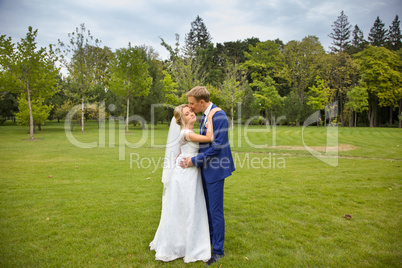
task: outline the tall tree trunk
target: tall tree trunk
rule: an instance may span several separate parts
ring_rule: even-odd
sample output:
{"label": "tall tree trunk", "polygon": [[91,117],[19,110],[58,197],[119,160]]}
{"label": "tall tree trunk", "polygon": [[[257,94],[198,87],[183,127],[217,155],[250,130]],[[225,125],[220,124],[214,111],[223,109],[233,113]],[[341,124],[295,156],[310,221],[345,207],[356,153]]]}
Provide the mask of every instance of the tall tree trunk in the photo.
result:
{"label": "tall tree trunk", "polygon": [[355,116],[354,125],[355,129],[357,125],[357,111],[355,111]]}
{"label": "tall tree trunk", "polygon": [[391,103],[390,108],[390,124],[392,127],[393,123],[393,106]]}
{"label": "tall tree trunk", "polygon": [[81,111],[81,131],[84,132],[84,96],[82,92],[82,96]]}
{"label": "tall tree trunk", "polygon": [[30,140],[33,140],[34,138],[34,126],[32,110],[30,94],[29,84],[29,80],[27,77],[26,82],[26,87],[27,93],[28,105],[30,121]]}
{"label": "tall tree trunk", "polygon": [[402,99],[400,99],[399,102],[399,112],[398,116],[399,122],[399,128],[402,128]]}
{"label": "tall tree trunk", "polygon": [[377,111],[377,98],[374,97],[370,98],[369,96],[369,105],[368,118],[370,122],[370,127],[376,127],[376,123],[377,115],[376,117]]}
{"label": "tall tree trunk", "polygon": [[341,120],[341,127],[344,127],[344,123],[343,108],[343,102],[342,91],[340,91],[340,104]]}
{"label": "tall tree trunk", "polygon": [[272,107],[270,111],[270,115],[271,121],[270,128],[272,128],[274,123],[275,123],[273,116],[273,109]]}
{"label": "tall tree trunk", "polygon": [[353,122],[354,115],[354,111],[352,109],[349,119],[349,127],[353,127],[353,126],[354,122],[353,124],[354,120]]}
{"label": "tall tree trunk", "polygon": [[127,107],[126,122],[126,133],[130,132],[128,131],[129,119],[129,103],[130,93],[127,98]]}
{"label": "tall tree trunk", "polygon": [[[233,132],[234,126],[234,105],[232,101],[231,110],[231,128]],[[232,99],[233,101],[233,96]]]}

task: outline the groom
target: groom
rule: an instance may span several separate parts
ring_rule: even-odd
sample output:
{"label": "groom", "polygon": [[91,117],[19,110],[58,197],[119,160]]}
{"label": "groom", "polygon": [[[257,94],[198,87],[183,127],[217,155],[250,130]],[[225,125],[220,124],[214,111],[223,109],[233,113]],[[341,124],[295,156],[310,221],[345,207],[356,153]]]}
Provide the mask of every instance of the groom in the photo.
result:
{"label": "groom", "polygon": [[[229,143],[228,132],[228,120],[225,112],[222,110],[215,113],[213,118],[214,138],[213,142],[209,143],[200,143],[199,155],[191,158],[184,158],[180,165],[183,168],[194,166],[201,169],[202,179],[208,214],[211,241],[213,250],[213,255],[207,264],[208,266],[217,261],[224,256],[223,244],[224,244],[225,227],[223,205],[224,179],[232,174],[235,169]],[[203,112],[200,124],[200,135],[206,135],[206,123],[210,110],[217,107],[210,100],[210,95],[208,91],[205,87],[197,86],[189,91],[186,95],[188,98],[189,106],[194,113]]]}

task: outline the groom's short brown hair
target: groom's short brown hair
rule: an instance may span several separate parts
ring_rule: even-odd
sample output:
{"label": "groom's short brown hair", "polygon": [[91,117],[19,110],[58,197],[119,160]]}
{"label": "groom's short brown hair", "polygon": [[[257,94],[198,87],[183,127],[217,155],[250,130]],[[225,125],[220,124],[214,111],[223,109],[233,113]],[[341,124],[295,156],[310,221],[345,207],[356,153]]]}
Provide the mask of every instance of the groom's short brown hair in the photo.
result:
{"label": "groom's short brown hair", "polygon": [[198,103],[200,100],[204,100],[205,102],[209,102],[210,100],[210,95],[206,87],[200,86],[196,86],[188,92],[187,92],[186,96],[189,97],[191,97],[190,96],[195,98]]}

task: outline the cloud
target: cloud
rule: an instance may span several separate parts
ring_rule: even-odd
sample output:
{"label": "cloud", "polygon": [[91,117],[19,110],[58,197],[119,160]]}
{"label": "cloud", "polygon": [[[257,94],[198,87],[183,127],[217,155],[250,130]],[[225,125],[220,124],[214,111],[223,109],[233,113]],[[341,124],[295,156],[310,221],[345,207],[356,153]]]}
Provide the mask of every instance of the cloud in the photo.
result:
{"label": "cloud", "polygon": [[236,0],[206,0],[200,1],[186,0],[182,1],[176,0],[61,0],[57,1],[37,0],[0,0],[0,32],[12,37],[15,42],[26,35],[28,25],[39,31],[37,41],[40,46],[57,43],[58,38],[68,42],[67,34],[73,32],[82,22],[89,29],[94,37],[102,40],[102,44],[113,49],[126,47],[130,41],[133,45],[150,45],[166,59],[167,51],[161,46],[159,37],[163,37],[168,44],[175,45],[175,33],[179,33],[181,45],[183,44],[185,35],[190,29],[190,23],[199,15],[203,20],[211,34],[214,43],[241,40],[253,37],[257,37],[262,41],[279,38],[286,43],[291,40],[299,40],[308,35],[317,35],[326,50],[332,41],[328,36],[332,31],[332,25],[343,9],[348,18],[351,25],[358,24],[363,31],[366,38],[377,16],[381,18],[387,27],[402,8],[402,4],[400,0],[282,0],[256,0],[252,1]]}

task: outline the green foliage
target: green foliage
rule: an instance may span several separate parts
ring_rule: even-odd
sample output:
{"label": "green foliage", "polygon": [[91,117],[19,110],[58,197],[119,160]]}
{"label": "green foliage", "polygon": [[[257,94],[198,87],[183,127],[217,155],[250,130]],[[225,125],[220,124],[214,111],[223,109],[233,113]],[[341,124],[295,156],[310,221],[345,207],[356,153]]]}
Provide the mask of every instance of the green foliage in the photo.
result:
{"label": "green foliage", "polygon": [[[47,65],[33,67],[32,62],[23,62],[21,58],[37,59],[42,56],[34,57],[18,56],[18,47],[5,35],[0,36],[0,91],[4,92],[0,96],[9,96],[30,90],[26,94],[27,100],[41,97],[58,108],[51,111],[50,117],[61,119],[63,112],[61,107],[69,98],[75,103],[97,102],[105,101],[107,108],[112,103],[110,115],[128,117],[130,109],[147,121],[151,120],[151,110],[156,121],[163,121],[171,116],[165,107],[150,109],[152,104],[162,103],[174,105],[187,102],[185,92],[198,85],[206,85],[210,91],[213,102],[222,106],[233,118],[237,111],[237,103],[242,103],[241,117],[246,120],[256,115],[270,116],[289,114],[293,122],[301,123],[313,106],[322,107],[318,86],[314,79],[318,76],[328,83],[328,87],[332,89],[328,97],[329,101],[337,101],[340,105],[340,115],[338,119],[343,124],[343,112],[347,94],[362,80],[361,87],[367,88],[369,96],[369,116],[371,124],[377,114],[383,125],[385,116],[385,109],[377,110],[376,106],[391,106],[390,121],[397,106],[402,111],[400,72],[402,68],[400,62],[387,69],[388,62],[380,57],[371,63],[365,62],[361,58],[368,43],[359,27],[356,24],[352,33],[347,17],[343,11],[332,26],[333,51],[343,53],[326,53],[316,36],[306,36],[300,41],[291,40],[285,45],[280,39],[263,41],[254,37],[241,40],[212,44],[212,38],[199,15],[191,24],[191,29],[185,37],[184,45],[180,46],[179,37],[176,33],[176,43],[171,46],[161,38],[161,44],[170,52],[170,59],[162,62],[155,51],[149,47],[122,48],[113,53],[109,47],[100,48],[101,42],[93,37],[83,23],[68,35],[70,41],[65,44],[59,40],[59,46],[56,51],[60,53],[60,60],[69,73],[64,77],[57,77],[58,83],[53,81],[53,76],[57,76],[57,69],[53,67],[56,59],[52,49],[37,49],[35,41],[37,33],[30,28],[24,43],[27,51],[34,51],[46,58]],[[400,54],[401,35],[399,18],[397,15],[387,31],[378,16],[369,35],[370,43],[377,46],[384,46]],[[120,64],[123,60],[122,55],[131,49],[139,51],[136,56],[139,60],[131,65]],[[144,75],[143,79],[139,78],[136,86],[126,71],[134,66],[139,66],[145,63],[141,68],[148,72],[132,71]],[[247,81],[239,77],[239,71],[228,71],[228,62],[234,66],[241,66],[246,71]],[[89,118],[91,113],[82,108],[81,115],[81,124],[83,132],[84,118]],[[294,103],[295,107],[283,107],[285,97],[288,103]],[[354,62],[349,55],[359,54]],[[299,112],[299,116],[294,116],[295,111]],[[10,98],[7,105],[13,102]],[[29,81],[25,78],[30,75]]]}
{"label": "green foliage", "polygon": [[223,100],[222,106],[230,111],[229,115],[231,118],[231,125],[233,130],[235,108],[236,104],[240,102],[244,95],[247,85],[246,76],[244,70],[239,66],[228,61],[226,64],[224,73],[225,77],[223,83],[221,91],[221,97]]}
{"label": "green foliage", "polygon": [[144,59],[141,48],[137,47],[131,47],[130,42],[128,48],[119,49],[115,52],[116,56],[113,60],[111,71],[111,75],[110,88],[116,95],[120,95],[125,97],[127,101],[126,124],[126,130],[128,133],[128,125],[130,113],[130,98],[145,96],[149,94],[153,79],[149,74],[148,70],[149,66]]}
{"label": "green foliage", "polygon": [[[284,98],[280,96],[276,89],[274,80],[268,75],[263,81],[257,81],[250,84],[258,89],[253,95],[257,104],[259,105],[261,109],[266,111],[266,118],[272,117],[271,118],[275,115],[279,115],[277,113],[283,105],[284,101]],[[269,115],[270,112],[270,117]]]}
{"label": "green foliage", "polygon": [[348,101],[345,106],[348,107],[357,112],[361,112],[365,110],[368,110],[368,93],[366,88],[357,86],[347,93]]}
{"label": "green foliage", "polygon": [[314,82],[315,77],[320,74],[321,67],[324,63],[325,57],[325,52],[317,37],[313,36],[309,36],[302,39],[302,41],[289,41],[285,46],[283,52],[287,66],[284,70],[281,76],[285,78],[293,89],[299,95],[301,100],[304,101],[305,93],[307,90]]}
{"label": "green foliage", "polygon": [[198,85],[203,85],[206,79],[206,75],[202,68],[202,66],[199,58],[190,58],[192,57],[184,58],[180,57],[171,62],[168,67],[173,79],[177,84],[178,95],[180,96],[180,102],[188,100],[184,95],[192,88]]}
{"label": "green foliage", "polygon": [[[72,101],[68,99],[63,104],[59,105],[56,106],[55,115],[56,118],[60,119],[64,119],[70,111],[75,105]],[[78,120],[79,118],[79,117],[78,113],[75,113],[73,117],[74,120]]]}
{"label": "green foliage", "polygon": [[14,116],[17,111],[18,113],[18,101],[17,99],[18,95],[14,93],[8,92],[1,92],[0,95],[0,117],[3,118]]}
{"label": "green foliage", "polygon": [[[53,105],[47,105],[43,104],[44,100],[43,98],[38,98],[36,99],[31,101],[31,105],[33,120],[36,126],[37,125],[44,125],[45,120],[49,117],[50,112],[53,107]],[[22,96],[18,98],[19,104],[18,109],[19,107],[19,111],[16,115],[16,119],[19,125],[28,126],[30,125],[30,112],[28,106],[28,102],[25,97],[26,96]]]}
{"label": "green foliage", "polygon": [[307,104],[311,106],[315,110],[321,110],[325,108],[329,101],[329,98],[331,90],[326,84],[324,79],[321,79],[318,75],[316,78],[316,84],[309,88],[309,95]]}
{"label": "green foliage", "polygon": [[164,70],[163,73],[164,77],[163,81],[164,91],[167,105],[168,104],[175,105],[175,106],[179,104],[179,97],[177,94],[177,83],[175,83],[172,79],[171,75],[167,72],[169,71]]}
{"label": "green foliage", "polygon": [[112,74],[110,84],[110,89],[118,95],[122,95],[126,97],[135,97],[144,96],[149,93],[149,89],[152,83],[152,79],[149,75],[147,63],[143,60],[141,52],[139,48],[133,46],[132,48],[130,43],[128,48],[119,49],[116,51],[116,55],[112,65]]}
{"label": "green foliage", "polygon": [[[89,101],[98,100],[101,93],[98,89],[102,88],[104,90],[107,85],[110,78],[109,67],[108,65],[112,55],[111,49],[106,47],[102,49],[99,46],[101,41],[92,37],[90,30],[86,28],[83,22],[74,32],[67,34],[70,39],[69,44],[65,44],[59,40],[59,45],[57,52],[60,54],[62,63],[67,69],[71,84],[68,92],[68,95],[80,102],[82,107],[85,107],[84,103]],[[84,132],[84,108],[81,109],[81,131]]]}
{"label": "green foliage", "polygon": [[[33,140],[34,126],[34,119],[31,102],[40,107],[44,100],[53,96],[56,92],[58,69],[54,66],[57,59],[51,45],[48,50],[44,47],[37,49],[36,44],[37,30],[33,30],[32,27],[28,27],[28,31],[25,38],[18,42],[16,47],[11,42],[11,38],[7,38],[3,35],[0,39],[0,48],[2,55],[0,63],[0,71],[1,69],[0,81],[3,83],[0,90],[20,94],[21,98],[26,97],[27,110],[20,110],[19,116],[24,125],[27,119],[30,127],[30,139]],[[40,109],[36,111],[36,118],[39,125],[46,119],[38,115],[43,111]],[[20,106],[25,108],[24,103],[20,99]],[[26,117],[26,111],[28,115],[28,119]]]}
{"label": "green foliage", "polygon": [[265,42],[257,43],[256,46],[249,45],[250,53],[246,52],[244,53],[247,60],[243,63],[244,68],[248,70],[251,74],[252,80],[262,81],[267,75],[273,77],[279,73],[285,66],[285,59],[283,55],[279,49],[279,45],[274,41],[269,40]]}
{"label": "green foliage", "polygon": [[400,69],[402,65],[401,59],[393,52],[383,47],[376,47],[370,46],[355,56],[355,60],[359,64],[362,77],[362,86],[368,89],[369,94],[373,94],[378,100],[380,106],[388,106],[391,104],[397,106],[400,97],[398,93],[402,83],[402,73]]}
{"label": "green foliage", "polygon": [[289,95],[284,99],[284,106],[283,110],[285,115],[288,122],[295,122],[297,126],[298,125],[306,119],[313,111],[300,97],[298,93],[294,91],[291,91]]}

